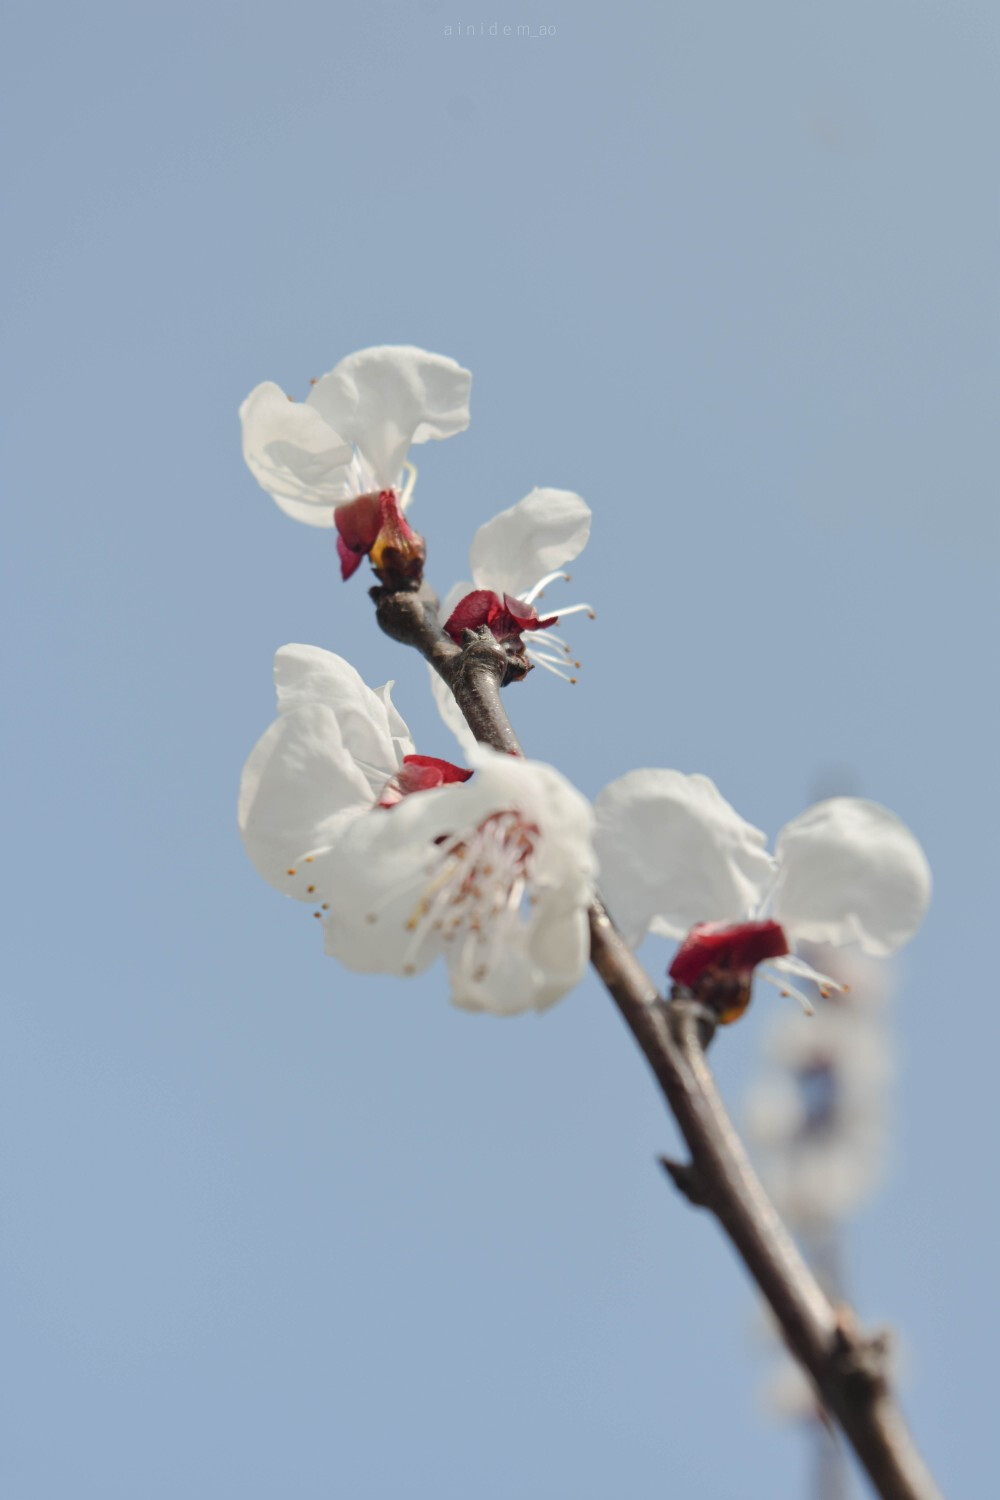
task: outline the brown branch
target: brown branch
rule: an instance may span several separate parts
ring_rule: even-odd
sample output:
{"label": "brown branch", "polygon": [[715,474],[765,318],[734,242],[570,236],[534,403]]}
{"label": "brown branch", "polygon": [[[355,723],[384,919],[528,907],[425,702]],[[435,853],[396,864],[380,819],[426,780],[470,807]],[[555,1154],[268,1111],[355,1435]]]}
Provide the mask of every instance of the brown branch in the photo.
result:
{"label": "brown branch", "polygon": [[376,587],[371,590],[379,626],[394,639],[417,649],[451,689],[477,741],[506,753],[521,755],[523,751],[500,699],[500,687],[515,677],[525,675],[512,662],[487,627],[464,632],[465,644],[459,647],[444,633],[439,620],[437,596],[425,582],[413,589],[393,591]]}
{"label": "brown branch", "polygon": [[[832,1305],[766,1195],[718,1093],[704,1053],[715,1029],[712,1015],[690,998],[665,999],[621,938],[599,898],[590,909],[591,961],[652,1069],[691,1153],[691,1163],[662,1162],[667,1172],[689,1200],[714,1214],[774,1313],[789,1349],[812,1381],[824,1408],[841,1426],[882,1500],[940,1500],[940,1493],[917,1450],[888,1384],[886,1338],[865,1336],[848,1308]],[[467,632],[460,647],[441,630],[434,591],[423,584],[407,590],[372,589],[378,623],[393,639],[416,648],[448,684],[476,739],[507,753],[523,753],[500,698],[500,687],[525,671],[487,631]]]}

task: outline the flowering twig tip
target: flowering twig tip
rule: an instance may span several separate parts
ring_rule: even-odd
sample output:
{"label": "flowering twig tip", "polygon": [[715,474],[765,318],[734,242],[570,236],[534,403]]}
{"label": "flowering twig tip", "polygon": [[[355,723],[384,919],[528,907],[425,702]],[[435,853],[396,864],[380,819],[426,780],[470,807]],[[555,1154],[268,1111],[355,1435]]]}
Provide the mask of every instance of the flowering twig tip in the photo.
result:
{"label": "flowering twig tip", "polygon": [[[314,719],[280,704],[281,718],[248,764],[241,796],[241,829],[255,862],[281,892],[317,905],[328,953],[361,970],[416,975],[438,958],[447,963],[456,1004],[500,1014],[549,1006],[581,977],[588,955],[649,1061],[681,1128],[691,1160],[659,1158],[660,1166],[690,1202],[715,1212],[775,1310],[788,1342],[873,1475],[909,1468],[908,1437],[888,1403],[885,1335],[867,1336],[782,1245],[774,1215],[739,1150],[703,1055],[717,1028],[740,1018],[748,1006],[755,972],[816,1015],[799,982],[824,999],[847,988],[794,956],[794,905],[773,871],[806,865],[823,840],[900,850],[899,837],[874,805],[843,798],[822,804],[808,829],[789,824],[773,859],[758,846],[756,829],[738,837],[717,882],[681,878],[682,916],[658,912],[665,932],[688,932],[671,965],[669,1003],[627,950],[594,888],[595,862],[624,931],[632,925],[612,892],[615,862],[600,855],[589,807],[552,769],[524,760],[497,691],[538,666],[576,686],[581,663],[551,628],[572,614],[598,615],[586,602],[542,615],[534,606],[566,572],[545,570],[579,555],[589,533],[589,509],[569,492],[537,490],[476,533],[471,556],[473,584],[446,621],[423,575],[426,545],[405,517],[417,472],[405,457],[409,444],[452,435],[468,424],[468,371],[416,349],[363,350],[317,381],[301,405],[268,382],[243,403],[244,452],[254,475],[288,515],[335,528],[342,577],[349,578],[368,558],[379,581],[370,592],[384,633],[418,649],[453,697],[475,739],[503,754],[480,756],[471,789],[458,786],[474,773],[417,754],[385,688],[374,694],[339,657],[319,668],[314,648],[290,647],[281,693],[325,703],[342,731],[324,748],[313,743]],[[334,789],[307,842],[297,810],[279,842],[274,825],[296,796],[302,815],[313,820],[324,778],[302,775],[320,756],[358,775],[327,778]],[[697,822],[712,783],[690,776],[685,801],[673,782],[671,809]],[[679,866],[674,844],[639,808],[643,853],[660,845]],[[314,858],[300,854],[310,844],[319,850],[315,884],[285,883]],[[891,1490],[901,1500],[930,1500],[918,1477]],[[823,1054],[823,1015],[806,1041],[811,1053]],[[626,848],[620,867],[629,875],[643,862]],[[909,882],[926,905],[924,867]],[[838,866],[824,855],[822,874],[833,886]],[[346,440],[330,422],[349,414]],[[752,884],[761,897],[743,905],[743,890]],[[811,1074],[819,1095],[825,1061]],[[721,814],[717,804],[705,816],[714,828]],[[689,923],[716,910],[724,920]],[[788,926],[762,915],[777,910]]]}

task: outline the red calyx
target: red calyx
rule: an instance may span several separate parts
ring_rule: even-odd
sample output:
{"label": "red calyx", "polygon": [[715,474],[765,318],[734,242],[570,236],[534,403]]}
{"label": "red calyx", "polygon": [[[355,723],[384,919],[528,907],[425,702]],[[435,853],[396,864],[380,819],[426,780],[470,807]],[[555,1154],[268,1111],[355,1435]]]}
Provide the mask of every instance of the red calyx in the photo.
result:
{"label": "red calyx", "polygon": [[382,498],[392,491],[363,495],[352,501],[336,507],[333,519],[338,532],[337,548],[341,563],[342,579],[346,581],[356,570],[375,543],[380,529],[380,509]]}
{"label": "red calyx", "polygon": [[691,991],[706,974],[735,974],[748,979],[758,965],[768,959],[781,959],[789,950],[789,942],[779,921],[759,922],[699,922],[684,939],[670,967],[670,978]]}
{"label": "red calyx", "polygon": [[695,925],[682,943],[669,970],[670,978],[691,990],[708,971],[723,971],[749,977],[756,966],[767,959],[783,956],[789,952],[786,935],[780,924],[771,919],[737,924],[709,923]]}
{"label": "red calyx", "polygon": [[387,782],[377,806],[387,808],[396,805],[406,795],[448,784],[466,782],[474,773],[442,759],[417,755],[406,755],[400,770]]}
{"label": "red calyx", "polygon": [[772,920],[735,924],[713,923],[699,924],[692,928],[678,950],[669,971],[670,977],[678,984],[694,994],[698,1000],[715,1013],[719,1024],[729,1024],[742,1016],[750,1001],[753,970],[761,962],[787,954],[789,950],[786,936],[780,924]]}
{"label": "red calyx", "polygon": [[405,521],[396,493],[390,489],[364,495],[337,507],[334,512],[334,521],[338,532],[337,547],[344,581],[357,570],[365,556],[369,557],[380,580],[390,587],[421,577],[426,553],[424,541]]}
{"label": "red calyx", "polygon": [[456,644],[461,644],[463,629],[475,630],[486,624],[498,641],[505,641],[519,637],[524,630],[532,631],[548,628],[557,622],[558,616],[540,618],[533,606],[506,594],[501,597],[489,590],[474,590],[460,601],[444,626],[446,632]]}

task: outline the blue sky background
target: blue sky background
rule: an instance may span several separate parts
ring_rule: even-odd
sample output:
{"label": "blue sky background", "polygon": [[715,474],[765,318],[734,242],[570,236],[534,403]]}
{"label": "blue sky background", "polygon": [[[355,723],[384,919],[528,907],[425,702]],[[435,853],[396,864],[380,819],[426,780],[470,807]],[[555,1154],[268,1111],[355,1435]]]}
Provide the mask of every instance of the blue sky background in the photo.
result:
{"label": "blue sky background", "polygon": [[[803,1441],[760,1415],[752,1295],[714,1225],[677,1201],[652,1163],[676,1138],[628,1035],[593,980],[544,1018],[501,1022],[451,1011],[438,972],[412,983],[351,977],[322,956],[317,922],[262,884],[242,855],[233,817],[240,765],[272,714],[271,654],[296,639],[344,651],[373,684],[389,678],[425,753],[449,753],[416,660],[375,632],[362,578],[340,586],[330,538],[284,519],[242,468],[235,408],[261,378],[296,392],[357,346],[409,341],[453,355],[475,371],[471,430],[421,451],[417,516],[441,587],[461,576],[474,527],[539,483],[578,489],[595,509],[594,537],[571,586],[600,612],[572,629],[585,669],[576,689],[537,674],[509,697],[524,743],[590,793],[638,764],[707,771],[746,817],[773,832],[809,800],[818,777],[850,773],[916,829],[936,871],[936,901],[902,968],[896,1172],[851,1236],[852,1285],[864,1316],[905,1330],[907,1410],[948,1493],[979,1495],[995,1466],[997,923],[997,29],[985,3],[530,4],[520,9],[443,4],[43,4],[4,21],[6,550],[7,884],[0,1135],[3,1469],[15,1499],[331,1498],[764,1500],[806,1493]],[[766,991],[716,1049],[721,1085],[738,1104],[777,998]],[[554,25],[549,37],[445,36],[446,26]]]}

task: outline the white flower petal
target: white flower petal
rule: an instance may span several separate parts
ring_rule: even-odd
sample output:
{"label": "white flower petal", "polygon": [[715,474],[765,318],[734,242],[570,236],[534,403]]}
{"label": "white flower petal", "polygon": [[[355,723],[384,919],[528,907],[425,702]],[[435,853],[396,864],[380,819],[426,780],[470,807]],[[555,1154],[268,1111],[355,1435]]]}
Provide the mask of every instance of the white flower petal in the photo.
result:
{"label": "white flower petal", "polygon": [[631,771],[605,788],[595,801],[597,824],[595,843],[601,871],[601,886],[611,913],[629,944],[636,946],[651,928],[661,934],[679,939],[698,921],[742,921],[755,909],[773,875],[774,863],[765,850],[765,835],[742,820],[707,776],[662,769]]}
{"label": "white flower petal", "polygon": [[454,583],[445,595],[438,612],[441,617],[441,624],[445,625],[453,614],[456,607],[475,587],[475,583]]}
{"label": "white flower petal", "polygon": [[[330,908],[325,923],[325,952],[357,972],[404,974],[422,972],[440,953],[443,945],[437,932],[427,924],[413,926],[439,857],[432,837],[414,836],[411,824],[426,820],[408,816],[410,810],[424,799],[440,800],[434,792],[418,793],[389,809],[376,808],[350,825],[319,870],[318,886]],[[440,820],[432,820],[432,826],[443,832]]]}
{"label": "white flower petal", "polygon": [[263,382],[253,390],[240,407],[243,452],[246,463],[258,482],[287,514],[300,521],[320,527],[333,527],[333,508],[350,495],[350,468],[353,452],[349,441],[335,431],[310,404],[293,401],[273,382]]}
{"label": "white flower petal", "polygon": [[589,904],[598,865],[593,846],[594,813],[589,803],[561,773],[544,763],[502,753],[479,743],[469,752],[468,763],[476,773],[465,789],[469,802],[476,804],[479,820],[494,812],[513,808],[540,830],[532,878],[535,891],[550,889],[562,892],[565,906],[575,901]]}
{"label": "white flower petal", "polygon": [[747,1130],[754,1143],[765,1148],[781,1147],[802,1129],[805,1118],[805,1102],[802,1092],[794,1078],[773,1070],[768,1075],[756,1082],[746,1102]]}
{"label": "white flower petal", "polygon": [[463,582],[454,585],[445,596],[439,607],[439,616],[442,626],[445,625],[460,601],[477,587],[473,582]]}
{"label": "white flower petal", "polygon": [[[440,715],[448,729],[454,734],[466,755],[476,746],[476,741],[450,690],[433,668],[429,668],[432,695]],[[468,582],[455,584],[445,596],[439,607],[439,617],[441,624],[445,624],[460,601],[475,588],[474,584]]]}
{"label": "white flower petal", "polygon": [[764,1398],[767,1409],[778,1419],[794,1422],[815,1422],[820,1415],[820,1409],[814,1389],[809,1379],[791,1357],[782,1353],[781,1362],[778,1368],[769,1378],[764,1388]]}
{"label": "white flower petal", "polygon": [[463,1009],[509,1016],[548,1008],[566,995],[581,979],[589,959],[589,929],[586,912],[578,906],[562,912],[551,900],[536,905],[531,921],[519,930],[516,941],[505,944],[495,964],[480,975],[467,946],[448,959],[452,1003]]}
{"label": "white flower petal", "polygon": [[806,1138],[795,1152],[777,1156],[767,1170],[767,1180],[772,1196],[782,1215],[795,1227],[815,1232],[836,1224],[852,1214],[878,1189],[885,1175],[887,1154],[886,1132],[867,1132],[849,1140],[833,1137]]}
{"label": "white flower petal", "polygon": [[405,756],[415,754],[415,745],[409,733],[408,726],[392,702],[391,690],[395,685],[395,681],[391,680],[375,691],[376,695],[381,701],[385,709],[388,730],[392,740],[397,764],[401,764]]}
{"label": "white flower petal", "polygon": [[474,536],[470,551],[470,560],[476,587],[523,598],[539,580],[577,557],[586,545],[591,528],[591,511],[579,495],[564,490],[535,488],[529,495],[482,526]]}
{"label": "white flower petal", "polygon": [[382,346],[362,350],[343,359],[313,387],[307,402],[343,437],[356,445],[378,486],[395,487],[410,444],[456,435],[468,426],[471,374],[452,359],[409,346]]}
{"label": "white flower petal", "polygon": [[278,889],[304,900],[312,899],[305,888],[309,882],[299,862],[306,854],[333,841],[342,831],[345,814],[353,815],[371,806],[372,796],[368,782],[345,749],[336,715],[329,707],[312,704],[290,710],[275,721],[259,740],[243,768],[238,807],[238,822],[246,850],[259,873]]}
{"label": "white flower petal", "polygon": [[[811,1019],[786,1010],[770,1027],[767,1039],[768,1069],[754,1096],[751,1123],[764,1156],[765,1177],[784,1215],[797,1227],[816,1229],[831,1226],[859,1206],[878,1181],[885,1161],[888,1136],[887,1104],[893,1068],[889,1033],[860,997],[820,1005]],[[762,1112],[761,1096],[772,1106]]]}
{"label": "white flower petal", "polygon": [[432,694],[441,717],[447,727],[455,736],[466,758],[477,747],[477,742],[462,713],[450,689],[436,671],[428,666]]}
{"label": "white flower petal", "polygon": [[863,1008],[863,1000],[855,1007],[849,999],[820,1005],[813,1016],[807,1017],[791,1010],[784,1012],[768,1032],[765,1045],[768,1058],[792,1075],[806,1073],[818,1063],[826,1063],[835,1069],[838,1089],[851,1095],[852,1107],[847,1113],[847,1122],[856,1115],[863,1102],[868,1106],[879,1106],[886,1096],[893,1072],[893,1064],[890,1034],[880,1019],[873,1019]]}
{"label": "white flower petal", "polygon": [[857,942],[865,952],[877,957],[892,954],[913,936],[924,917],[931,895],[931,876],[927,860],[916,838],[896,816],[876,803],[856,798],[834,798],[816,805],[785,826],[775,843],[780,875],[774,898],[774,915],[794,940],[838,944]]}
{"label": "white flower petal", "polygon": [[547,1008],[568,993],[582,978],[588,966],[590,955],[590,928],[586,909],[578,906],[559,911],[559,901],[539,904],[536,920],[531,929],[530,953],[536,968],[536,981],[533,996],[533,1007],[539,1011]]}
{"label": "white flower petal", "polygon": [[291,644],[280,649],[275,658],[274,671],[279,711],[283,714],[306,705],[322,705],[335,714],[343,747],[365,777],[375,800],[398,769],[404,755],[414,753],[405,723],[390,701],[389,684],[378,690],[370,689],[353,666],[341,657],[312,645]]}

